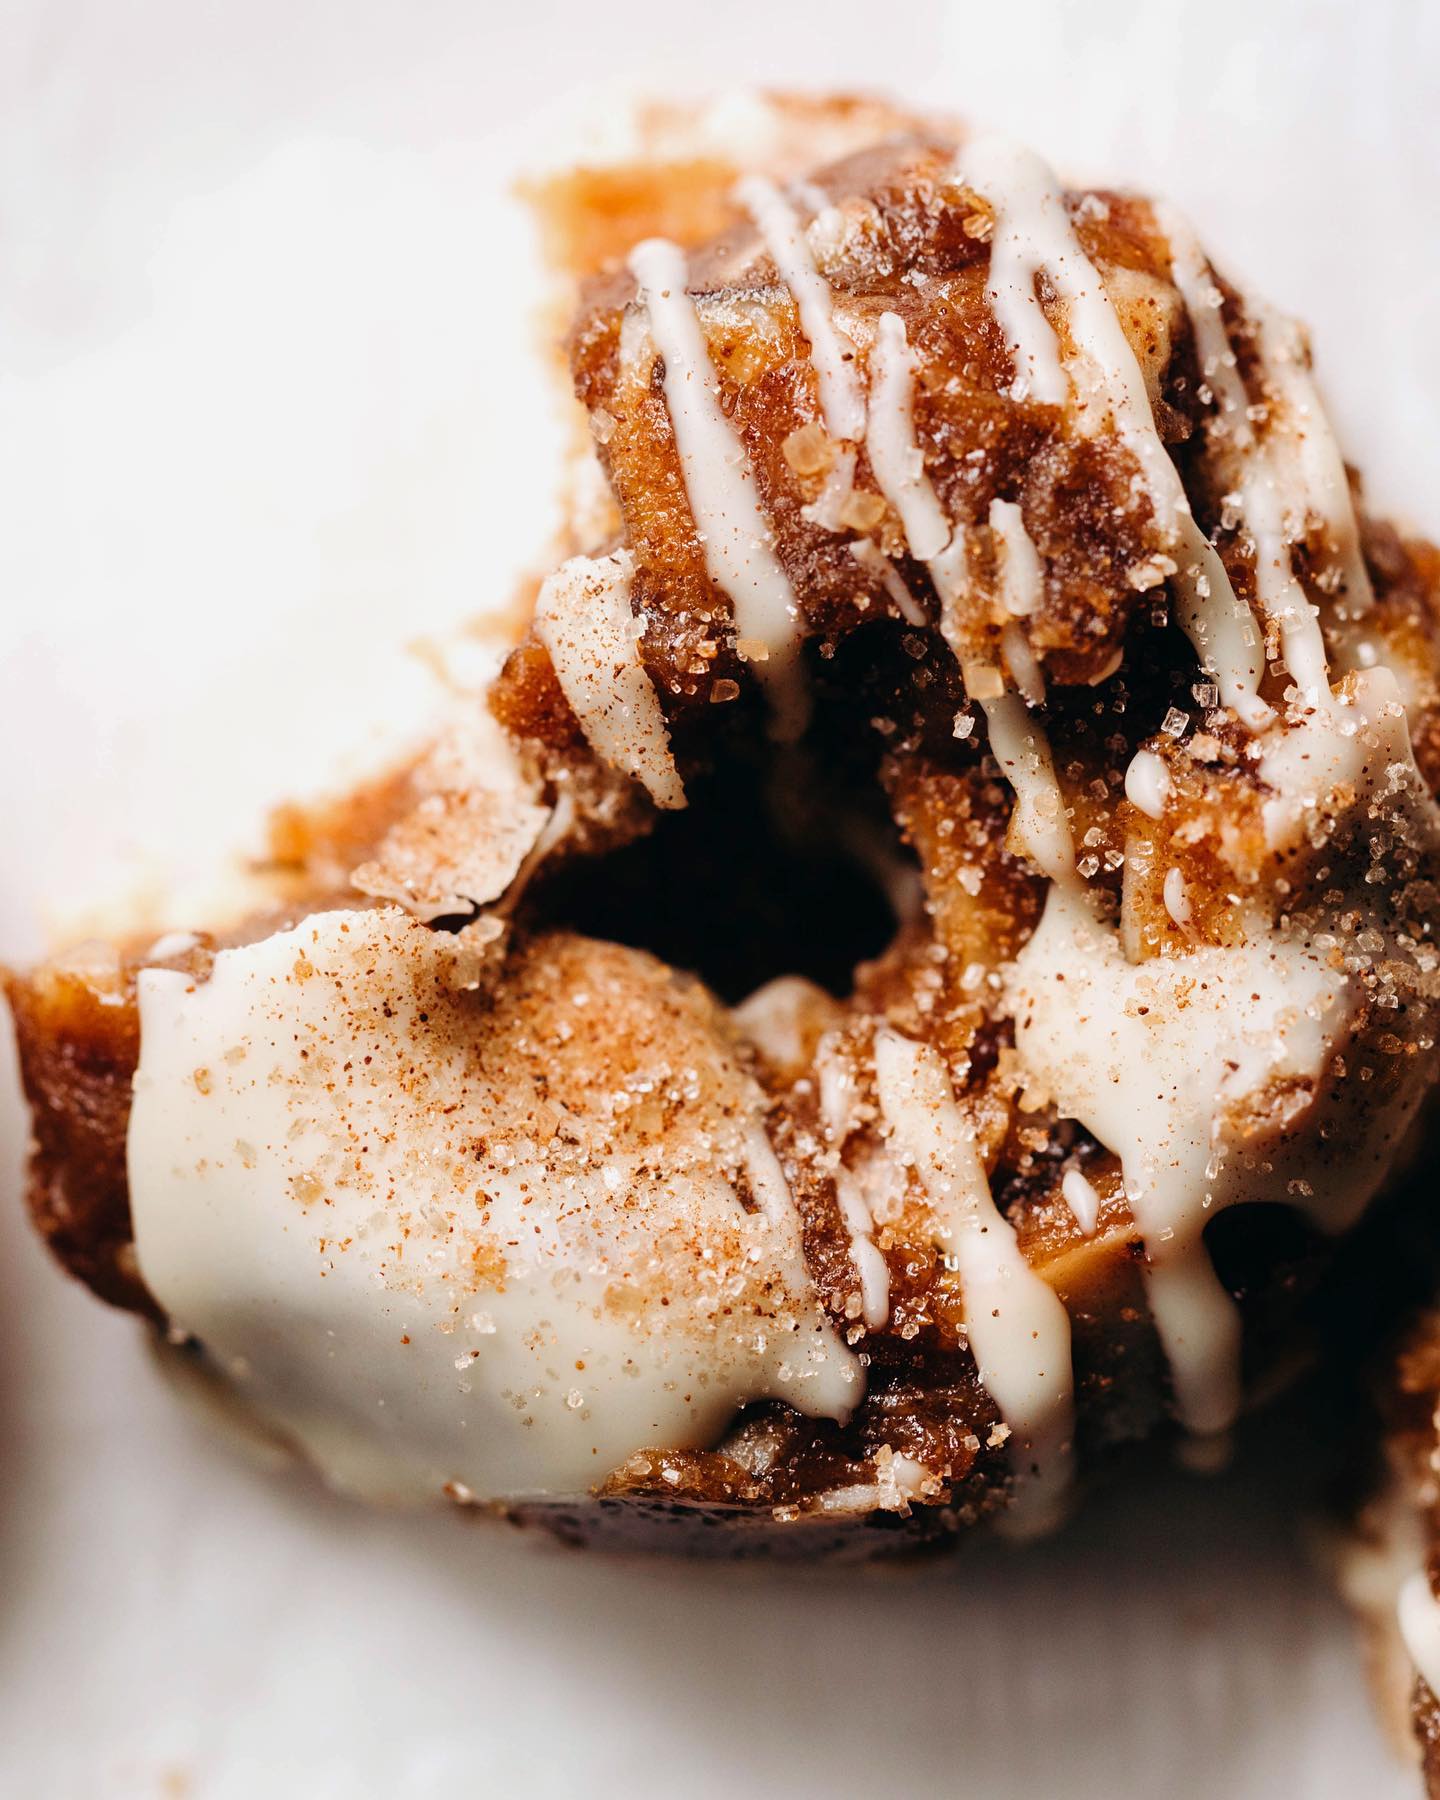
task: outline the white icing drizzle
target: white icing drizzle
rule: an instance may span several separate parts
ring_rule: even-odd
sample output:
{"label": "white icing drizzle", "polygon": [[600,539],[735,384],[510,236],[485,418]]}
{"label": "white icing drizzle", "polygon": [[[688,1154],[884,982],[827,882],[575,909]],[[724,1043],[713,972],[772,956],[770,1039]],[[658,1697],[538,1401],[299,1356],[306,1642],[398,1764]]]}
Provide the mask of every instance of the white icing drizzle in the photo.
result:
{"label": "white icing drizzle", "polygon": [[1401,1636],[1414,1667],[1434,1695],[1440,1695],[1440,1600],[1434,1593],[1427,1573],[1422,1569],[1409,1574],[1401,1587],[1397,1605],[1397,1618]]}
{"label": "white icing drizzle", "polygon": [[853,1066],[832,1037],[820,1044],[815,1062],[820,1117],[827,1144],[836,1159],[834,1175],[838,1203],[848,1235],[851,1259],[860,1281],[862,1317],[870,1330],[882,1329],[889,1317],[890,1268],[873,1239],[875,1222],[859,1181],[843,1161],[844,1146],[853,1128],[856,1093]]}
{"label": "white icing drizzle", "polygon": [[958,633],[958,609],[968,581],[968,554],[963,527],[957,526],[947,547],[936,557],[930,560],[927,567],[941,603],[942,629]]}
{"label": "white icing drizzle", "polygon": [[1345,702],[1333,695],[1319,615],[1296,575],[1290,546],[1318,515],[1335,547],[1351,620],[1373,603],[1345,470],[1308,370],[1297,326],[1261,302],[1248,303],[1261,375],[1272,405],[1264,436],[1256,434],[1220,308],[1220,294],[1192,232],[1173,210],[1159,214],[1170,241],[1175,279],[1192,321],[1204,373],[1220,404],[1213,453],[1230,474],[1253,548],[1256,588],[1262,611],[1278,628],[1282,657],[1297,691],[1287,724],[1271,731],[1258,771],[1275,792],[1263,809],[1268,842],[1275,850],[1293,845],[1306,820],[1341,783],[1374,785],[1373,752],[1383,745],[1391,762],[1411,762],[1399,687],[1383,668],[1363,671]]}
{"label": "white icing drizzle", "polygon": [[988,521],[996,542],[1001,582],[1001,599],[1007,611],[1018,618],[1028,616],[1038,611],[1043,595],[1043,570],[1037,550],[1024,525],[1021,507],[1012,502],[995,499],[990,505]]}
{"label": "white icing drizzle", "polygon": [[1073,1387],[1069,1318],[1058,1296],[1025,1260],[1012,1227],[995,1206],[971,1126],[956,1101],[943,1063],[935,1049],[882,1027],[875,1042],[877,1094],[895,1155],[916,1169],[934,1214],[936,1239],[961,1275],[965,1299],[966,1331],[981,1377],[1029,1465],[1018,1482],[1013,1510],[1018,1524],[1038,1529],[1054,1521],[1070,1480],[1073,1451]]}
{"label": "white icing drizzle", "polygon": [[1247,309],[1258,318],[1267,378],[1280,399],[1286,426],[1293,439],[1310,512],[1319,517],[1334,547],[1349,618],[1356,618],[1373,606],[1373,590],[1363,559],[1353,497],[1342,457],[1309,367],[1299,327],[1292,321],[1251,303]]}
{"label": "white icing drizzle", "polygon": [[913,404],[914,358],[908,346],[904,323],[895,313],[881,314],[870,356],[869,423],[867,447],[879,489],[900,518],[910,554],[927,565],[942,604],[942,620],[954,610],[964,589],[966,562],[963,530],[952,529],[930,481],[914,431]]}
{"label": "white icing drizzle", "polygon": [[801,615],[796,595],[776,552],[773,535],[761,508],[754,475],[742,443],[718,403],[713,369],[695,305],[686,290],[687,260],[678,245],[659,238],[644,241],[631,252],[629,263],[655,344],[664,362],[664,391],[692,512],[710,577],[731,600],[738,635],[764,642],[770,654],[759,669],[769,691],[777,737],[793,738],[803,730],[807,709],[798,681]]}
{"label": "white icing drizzle", "polygon": [[1170,246],[1173,281],[1186,307],[1195,337],[1200,373],[1213,392],[1218,408],[1218,421],[1225,435],[1236,445],[1247,445],[1253,436],[1248,416],[1248,399],[1223,319],[1223,296],[1196,237],[1185,218],[1172,205],[1156,203],[1152,212]]}
{"label": "white icing drizzle", "polygon": [[911,625],[923,628],[929,623],[926,612],[911,592],[893,563],[872,539],[861,537],[850,541],[849,553],[865,572],[880,584],[902,618]]}
{"label": "white icing drizzle", "polygon": [[991,749],[1016,795],[1010,830],[1014,846],[1030,858],[1043,873],[1056,883],[1071,884],[1075,881],[1073,838],[1064,801],[1056,776],[1047,737],[1038,722],[1030,716],[1020,695],[1005,692],[997,697],[980,699],[986,715]]}
{"label": "white icing drizzle", "polygon": [[1070,1168],[1063,1177],[1061,1187],[1062,1196],[1084,1236],[1092,1236],[1097,1226],[1101,1198],[1093,1185],[1079,1169]]}
{"label": "white icing drizzle", "polygon": [[[765,1102],[700,1000],[687,1001],[647,957],[608,945],[533,950],[532,997],[516,1010],[455,990],[453,941],[391,909],[313,915],[297,928],[217,955],[208,981],[151,969],[139,975],[140,1055],[127,1148],[137,1253],[148,1286],[175,1325],[194,1333],[243,1395],[338,1483],[381,1498],[438,1501],[447,1483],[487,1500],[580,1495],[637,1449],[710,1445],[744,1402],[770,1395],[814,1416],[844,1418],[863,1390],[860,1368],[824,1315],[805,1264],[793,1201],[764,1127]],[[659,1023],[627,1075],[626,1021],[638,1008]],[[655,1095],[685,1096],[663,1129],[656,1124]],[[748,1212],[737,1197],[742,1173],[758,1208]],[[638,1077],[631,1106],[613,1102]]]}
{"label": "white icing drizzle", "polygon": [[[1294,577],[1288,546],[1317,517],[1330,540],[1345,606],[1342,625],[1351,625],[1373,606],[1373,590],[1364,563],[1351,490],[1342,459],[1310,371],[1299,327],[1259,301],[1246,303],[1272,411],[1264,443],[1259,445],[1249,415],[1249,401],[1223,319],[1222,296],[1192,229],[1174,208],[1161,206],[1155,214],[1170,243],[1173,274],[1194,329],[1202,373],[1213,391],[1220,411],[1212,429],[1219,450],[1239,466],[1240,500],[1255,543],[1257,584],[1264,610],[1283,625],[1286,665],[1302,689],[1328,693],[1323,644],[1313,612]],[[1341,629],[1342,651],[1349,648],[1349,634]]]}
{"label": "white icing drizzle", "polygon": [[[1074,856],[1050,760],[1013,695],[985,700],[994,752],[1017,791],[1014,834],[1055,883],[1039,928],[1013,969],[1017,1048],[1031,1078],[1121,1157],[1127,1197],[1146,1244],[1151,1308],[1172,1369],[1177,1414],[1195,1434],[1222,1432],[1239,1406],[1239,1316],[1214,1272],[1201,1235],[1208,1215],[1236,1198],[1311,1192],[1305,1180],[1279,1191],[1273,1171],[1293,1155],[1286,1144],[1260,1166],[1227,1139],[1229,1117],[1273,1079],[1315,1080],[1350,1018],[1347,982],[1302,943],[1263,929],[1235,950],[1206,949],[1140,966],[1127,962],[1121,939],[1095,921],[1069,871]],[[1079,245],[1057,180],[1036,156],[994,139],[967,145],[956,174],[994,213],[988,294],[1016,366],[1011,397],[1075,406],[1082,430],[1111,424],[1137,461],[1159,523],[1174,532],[1178,614],[1221,698],[1253,731],[1269,730],[1259,772],[1277,794],[1264,811],[1271,844],[1290,843],[1316,808],[1345,782],[1374,793],[1384,770],[1411,766],[1398,690],[1387,671],[1367,670],[1343,705],[1332,696],[1319,619],[1295,576],[1288,544],[1314,514],[1322,518],[1359,611],[1369,600],[1348,485],[1294,331],[1255,308],[1262,369],[1279,414],[1258,442],[1208,264],[1182,226],[1171,233],[1175,280],[1193,320],[1201,368],[1218,401],[1210,448],[1231,458],[1244,519],[1254,541],[1258,599],[1276,628],[1296,692],[1285,724],[1259,696],[1264,650],[1253,619],[1193,517],[1179,476],[1159,436],[1141,370],[1099,276]],[[1331,1151],[1328,1225],[1362,1206],[1379,1175]],[[1126,796],[1149,818],[1162,816],[1171,784],[1163,761],[1142,750],[1126,770]],[[1002,596],[1015,613],[1011,517],[991,510],[1001,558]],[[1163,879],[1163,904],[1178,925],[1192,914],[1181,871],[1172,867]],[[1065,311],[1068,358],[1036,292],[1041,275]],[[1005,646],[1012,677],[1026,687],[1025,659]]]}
{"label": "white icing drizzle", "polygon": [[[1023,696],[1005,691],[998,669],[966,660],[964,641],[954,607],[942,604],[941,631],[961,667],[968,693],[985,711],[990,748],[1016,797],[1008,832],[1013,850],[1028,857],[1042,873],[1057,882],[1073,883],[1076,879],[1073,839],[1064,800],[1056,776],[1048,739],[1041,724],[1027,712],[1025,700],[1038,704],[1044,697],[1043,675],[1018,623],[1013,621],[1001,638],[1013,675],[1031,690]],[[956,531],[954,543],[963,544],[963,533]]]}
{"label": "white icing drizzle", "polygon": [[861,1316],[870,1330],[882,1330],[888,1321],[890,1280],[888,1264],[873,1239],[874,1222],[866,1205],[863,1192],[850,1171],[842,1166],[835,1173],[836,1195],[849,1238],[849,1252],[860,1282]]}
{"label": "white icing drizzle", "polygon": [[1171,867],[1166,873],[1162,886],[1163,902],[1170,917],[1176,925],[1183,928],[1189,924],[1191,917],[1191,910],[1183,874],[1179,867]]}
{"label": "white icing drizzle", "polygon": [[1288,729],[1272,737],[1258,765],[1261,776],[1274,791],[1261,808],[1268,842],[1277,851],[1295,845],[1333,797],[1371,800],[1389,790],[1420,789],[1400,688],[1391,670],[1381,665],[1354,675],[1349,693],[1339,698],[1325,693],[1293,719]]}
{"label": "white icing drizzle", "polygon": [[[1074,399],[1084,425],[1099,430],[1106,414],[1138,464],[1161,527],[1174,531],[1179,554],[1176,575],[1181,622],[1227,705],[1255,729],[1271,716],[1257,691],[1264,664],[1250,612],[1235,594],[1218,556],[1193,520],[1180,478],[1157,432],[1142,372],[1097,272],[1081,248],[1065,209],[1063,191],[1052,171],[1035,153],[997,138],[981,138],[964,147],[956,170],[959,180],[988,203],[994,215],[988,294],[1016,365],[1012,395],[1061,406]],[[1042,271],[1064,305],[1077,366],[1067,371],[1058,339],[1035,291]]]}
{"label": "white icing drizzle", "polygon": [[870,359],[870,460],[882,493],[900,517],[910,553],[922,562],[938,556],[949,543],[953,532],[927,474],[914,431],[913,408],[914,359],[908,345],[903,321],[894,312],[885,312],[879,320]]}
{"label": "white icing drizzle", "polygon": [[809,1061],[809,1044],[836,1008],[836,1002],[823,990],[802,976],[780,976],[761,986],[731,1009],[732,1022],[746,1039],[783,1072],[799,1073]]}
{"label": "white icing drizzle", "polygon": [[855,366],[855,348],[834,323],[831,288],[816,266],[804,229],[791,204],[773,183],[754,175],[740,182],[736,194],[754,221],[779,274],[795,300],[802,327],[809,341],[825,425],[832,437],[856,442],[864,437],[866,414],[864,395]]}
{"label": "white icing drizzle", "polygon": [[1219,556],[1189,514],[1177,520],[1179,558],[1175,580],[1178,621],[1195,649],[1203,669],[1216,682],[1221,699],[1251,731],[1260,731],[1273,720],[1273,711],[1257,691],[1264,668],[1263,643],[1248,606],[1235,592]]}
{"label": "white icing drizzle", "polygon": [[1007,666],[1017,688],[1029,706],[1036,707],[1044,703],[1046,688],[1042,667],[1030,646],[1022,625],[1018,620],[1013,620],[1002,629],[1001,646]]}
{"label": "white icing drizzle", "polygon": [[658,694],[638,655],[641,623],[632,612],[630,596],[633,560],[623,549],[605,558],[572,557],[542,584],[535,614],[536,634],[549,652],[557,679],[592,748],[603,761],[641,781],[659,807],[669,809],[684,808],[687,798],[671,752],[668,730]]}
{"label": "white icing drizzle", "polygon": [[[1248,441],[1239,454],[1239,490],[1244,520],[1254,541],[1256,589],[1265,615],[1279,626],[1283,662],[1310,706],[1329,705],[1330,693],[1326,652],[1318,615],[1295,574],[1289,545],[1293,536],[1303,531],[1307,496],[1303,484],[1296,479],[1296,457],[1276,456],[1277,442],[1268,432],[1263,444]],[[1268,375],[1275,362],[1277,319],[1268,308],[1255,308],[1260,363]]]}
{"label": "white icing drizzle", "polygon": [[1272,1145],[1268,1175],[1226,1137],[1229,1113],[1273,1080],[1318,1078],[1350,1016],[1345,977],[1304,944],[1272,933],[1227,949],[1203,947],[1182,956],[1129,964],[1114,933],[1098,924],[1076,893],[1052,888],[1041,923],[1012,966],[1011,989],[1017,1048],[1027,1072],[1049,1092],[1062,1116],[1076,1118],[1121,1160],[1127,1199],[1146,1246],[1149,1301],[1172,1370],[1177,1414],[1188,1429],[1202,1434],[1222,1430],[1233,1420],[1239,1401],[1239,1316],[1211,1264],[1201,1233],[1210,1216],[1239,1195],[1285,1197],[1283,1158]]}
{"label": "white icing drizzle", "polygon": [[[1013,845],[1053,881],[1074,881],[1073,839],[1045,733],[1018,695],[988,690],[991,682],[972,679],[957,610],[968,572],[963,528],[951,529],[928,478],[913,427],[913,361],[902,321],[892,312],[881,316],[871,357],[869,452],[880,488],[901,517],[911,554],[926,562],[941,602],[941,630],[965,673],[968,688],[985,711],[991,749],[1016,795],[1010,829]],[[1013,676],[1033,705],[1044,699],[1043,676],[1018,623],[1001,639]],[[995,689],[1002,686],[991,670]]]}
{"label": "white icing drizzle", "polygon": [[1302,694],[1309,715],[1298,722],[1305,739],[1281,738],[1262,763],[1261,772],[1280,792],[1266,807],[1267,832],[1275,848],[1290,841],[1304,814],[1323,797],[1315,780],[1354,778],[1353,760],[1336,740],[1354,736],[1360,722],[1337,716],[1331,697],[1324,642],[1316,612],[1295,576],[1289,544],[1318,517],[1333,547],[1346,608],[1337,629],[1343,665],[1364,665],[1351,627],[1373,604],[1373,591],[1364,564],[1351,491],[1340,454],[1309,370],[1298,327],[1259,301],[1248,302],[1261,369],[1272,405],[1266,437],[1258,442],[1249,417],[1247,397],[1221,312],[1221,294],[1191,229],[1172,208],[1160,208],[1156,215],[1170,242],[1174,276],[1193,325],[1203,373],[1218,399],[1217,448],[1234,469],[1244,521],[1253,538],[1258,596],[1266,615],[1279,625],[1285,664]]}
{"label": "white icing drizzle", "polygon": [[1135,753],[1126,770],[1124,789],[1126,796],[1137,809],[1151,818],[1158,820],[1163,814],[1171,786],[1169,773],[1163,760],[1154,752],[1142,750]]}
{"label": "white icing drizzle", "polygon": [[845,503],[853,491],[856,456],[855,449],[841,446],[837,451],[816,500],[801,509],[801,518],[835,534],[847,528],[843,513]]}

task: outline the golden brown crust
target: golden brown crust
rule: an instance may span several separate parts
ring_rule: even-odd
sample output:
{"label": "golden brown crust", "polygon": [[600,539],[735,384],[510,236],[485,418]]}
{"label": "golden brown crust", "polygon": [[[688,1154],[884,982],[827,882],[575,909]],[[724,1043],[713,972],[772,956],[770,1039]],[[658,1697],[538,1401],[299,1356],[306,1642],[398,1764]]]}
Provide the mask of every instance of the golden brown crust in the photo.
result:
{"label": "golden brown crust", "polygon": [[117,957],[90,967],[50,965],[27,978],[10,975],[6,987],[15,1022],[24,1088],[31,1112],[33,1136],[27,1189],[31,1216],[52,1251],[69,1270],[105,1300],[153,1315],[155,1309],[134,1262],[125,1166],[125,1138],[132,1077],[138,1060],[139,1032],[132,985],[124,978]]}
{"label": "golden brown crust", "polygon": [[553,268],[583,278],[616,263],[639,240],[656,235],[687,243],[703,243],[736,223],[740,215],[733,193],[739,176],[757,167],[776,180],[789,180],[865,147],[926,128],[926,121],[910,111],[871,95],[772,92],[754,97],[755,128],[748,142],[722,129],[697,134],[694,106],[653,102],[636,110],[634,156],[618,162],[586,163],[522,183],[520,191],[538,218],[544,251]]}
{"label": "golden brown crust", "polygon": [[[983,527],[993,498],[1016,500],[1047,569],[1045,604],[1029,627],[1033,647],[1060,681],[1086,681],[1113,662],[1129,617],[1141,600],[1134,573],[1165,548],[1127,456],[1109,439],[1078,435],[1059,409],[1013,398],[1013,370],[986,298],[988,211],[966,203],[950,177],[954,144],[914,139],[863,153],[817,179],[845,205],[846,235],[825,270],[849,335],[867,345],[883,312],[900,314],[923,372],[914,415],[929,474],[948,517]],[[835,455],[820,427],[819,392],[793,301],[749,227],[737,226],[692,258],[690,290],[700,307],[723,410],[739,429],[783,563],[814,634],[829,641],[866,621],[875,588],[837,534],[805,519]],[[690,511],[662,389],[663,363],[622,355],[622,326],[634,279],[619,271],[598,278],[583,303],[570,343],[576,390],[587,410],[637,564],[636,594],[646,622],[645,661],[672,705],[707,702],[716,682],[744,677],[730,638],[728,605],[710,584]],[[1194,387],[1181,344],[1173,347],[1167,253],[1144,204],[1118,196],[1071,195],[1079,237],[1108,280],[1136,287],[1128,310],[1141,356],[1163,357],[1160,415],[1172,441],[1189,435]],[[927,574],[906,555],[898,518],[886,505],[862,449],[849,521],[897,561],[912,592],[939,617]],[[996,619],[974,607],[965,620],[979,655],[995,653]]]}

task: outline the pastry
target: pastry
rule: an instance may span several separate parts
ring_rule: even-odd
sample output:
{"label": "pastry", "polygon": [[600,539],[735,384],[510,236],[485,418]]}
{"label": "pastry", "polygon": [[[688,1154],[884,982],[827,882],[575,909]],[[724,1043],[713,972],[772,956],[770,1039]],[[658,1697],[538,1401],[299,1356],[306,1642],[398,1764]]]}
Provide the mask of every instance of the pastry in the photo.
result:
{"label": "pastry", "polygon": [[[1118,1445],[1173,1428],[1198,1458],[1305,1353],[1310,1291],[1360,1219],[1385,1214],[1434,1075],[1437,553],[1370,517],[1324,417],[1302,329],[1228,283],[1171,209],[1130,195],[1065,187],[1036,155],[1011,143],[888,118],[878,139],[807,175],[752,168],[734,191],[691,169],[667,211],[664,174],[607,193],[569,339],[570,368],[609,493],[586,514],[595,536],[540,584],[530,625],[486,697],[462,708],[425,756],[334,808],[281,821],[264,904],[225,932],[66,955],[9,983],[36,1135],[30,1206],[60,1260],[104,1297],[146,1314],[333,1481],[376,1498],[482,1505],[581,1539],[736,1553],[860,1555],[947,1539],[992,1515],[1020,1534],[1047,1527]],[[715,232],[705,243],[642,235],[658,212]]]}

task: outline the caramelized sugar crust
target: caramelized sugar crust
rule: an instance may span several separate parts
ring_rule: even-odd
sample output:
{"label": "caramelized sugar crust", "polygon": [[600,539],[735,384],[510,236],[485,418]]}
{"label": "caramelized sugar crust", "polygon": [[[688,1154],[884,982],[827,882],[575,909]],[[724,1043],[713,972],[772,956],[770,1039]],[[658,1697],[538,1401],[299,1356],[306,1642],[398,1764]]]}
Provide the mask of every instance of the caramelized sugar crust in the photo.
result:
{"label": "caramelized sugar crust", "polygon": [[[1055,408],[1010,399],[1011,364],[986,298],[990,214],[978,204],[968,210],[948,177],[954,146],[917,143],[865,152],[822,179],[823,190],[845,200],[844,229],[824,270],[837,296],[836,315],[857,343],[872,341],[881,314],[898,313],[924,372],[915,408],[917,434],[937,496],[950,518],[984,524],[992,498],[1018,500],[1049,573],[1044,607],[1032,627],[1032,644],[1063,680],[1087,680],[1112,662],[1137,599],[1128,573],[1163,548],[1147,502],[1132,490],[1132,465],[1109,442],[1073,436]],[[736,226],[692,260],[692,279],[726,415],[738,426],[809,632],[830,643],[867,618],[874,588],[840,534],[804,519],[833,465],[833,450],[823,435],[816,383],[794,302],[750,229]],[[572,365],[638,566],[636,587],[646,611],[645,659],[663,690],[676,699],[707,703],[717,681],[738,676],[704,570],[661,387],[663,364],[628,362],[622,348],[623,308],[635,297],[632,277],[615,273],[592,284],[571,338]],[[1124,317],[1160,395],[1166,439],[1182,443],[1192,428],[1194,373],[1169,353],[1175,322],[1164,253],[1143,203],[1103,195],[1077,224],[1087,251],[1125,296]],[[884,500],[862,449],[846,522],[900,563],[908,585],[923,595],[930,581],[906,552],[899,519]],[[999,622],[973,608],[965,620],[979,658],[993,648]]]}

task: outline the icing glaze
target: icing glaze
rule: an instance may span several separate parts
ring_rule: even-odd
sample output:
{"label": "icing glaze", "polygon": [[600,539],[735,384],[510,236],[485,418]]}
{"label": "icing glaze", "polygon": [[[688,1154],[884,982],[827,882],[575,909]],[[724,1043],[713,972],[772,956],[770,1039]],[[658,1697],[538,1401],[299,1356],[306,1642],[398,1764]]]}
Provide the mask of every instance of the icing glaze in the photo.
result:
{"label": "icing glaze", "polygon": [[[1175,535],[1178,614],[1205,668],[1216,678],[1222,697],[1248,725],[1266,722],[1270,711],[1257,692],[1264,661],[1249,610],[1235,594],[1220,559],[1193,520],[1180,478],[1156,429],[1142,372],[1099,274],[1082,249],[1066,211],[1063,190],[1050,168],[1034,153],[999,138],[981,138],[965,146],[957,166],[957,179],[991,205],[995,217],[987,294],[1012,352],[1016,373],[1011,396],[1077,407],[1082,427],[1094,433],[1110,423],[1139,466],[1158,520]],[[1055,332],[1037,296],[1036,279],[1043,271],[1062,304],[1078,367],[1067,370]]]}
{"label": "icing glaze", "polygon": [[392,910],[326,913],[255,944],[220,952],[207,982],[156,969],[139,976],[141,1047],[128,1149],[137,1254],[147,1284],[176,1326],[194,1334],[257,1411],[297,1442],[335,1483],[377,1496],[422,1501],[457,1483],[484,1500],[581,1494],[638,1448],[709,1445],[745,1400],[782,1397],[803,1412],[842,1419],[862,1392],[860,1369],[822,1313],[801,1253],[798,1219],[764,1128],[763,1098],[726,1047],[700,989],[682,999],[669,972],[638,953],[566,938],[541,951],[524,1000],[508,986],[495,1006],[454,986],[454,942]]}
{"label": "icing glaze", "polygon": [[952,529],[926,472],[923,455],[916,439],[913,414],[914,358],[908,344],[903,321],[894,312],[882,313],[870,354],[869,429],[867,448],[880,492],[899,515],[910,554],[927,565],[942,603],[942,616],[953,609],[964,589],[966,562],[962,533]]}
{"label": "icing glaze", "polygon": [[672,810],[686,805],[684,789],[671,753],[668,730],[658,695],[639,658],[640,622],[632,612],[629,589],[634,563],[624,550],[605,558],[576,557],[561,566],[542,585],[536,608],[534,630],[549,651],[558,681],[592,748],[602,760],[641,781],[658,806]]}
{"label": "icing glaze", "polygon": [[1242,1191],[1250,1198],[1286,1196],[1284,1178],[1320,1152],[1314,1137],[1266,1147],[1265,1159],[1249,1148],[1240,1126],[1246,1101],[1275,1083],[1315,1081],[1344,1035],[1353,1008],[1343,973],[1331,969],[1324,951],[1274,933],[1228,949],[1201,947],[1184,956],[1129,964],[1115,933],[1097,923],[1083,899],[1059,885],[1051,890],[1040,925],[1016,960],[1009,981],[1018,1053],[1029,1076],[1049,1093],[1061,1116],[1077,1119],[1121,1160],[1126,1197],[1146,1245],[1149,1301],[1171,1368],[1178,1416],[1192,1432],[1219,1432],[1234,1419],[1239,1399],[1239,1317],[1203,1246],[1204,1225]]}
{"label": "icing glaze", "polygon": [[934,1049],[884,1027],[877,1033],[875,1052],[877,1094],[895,1155],[916,1170],[934,1213],[936,1239],[953,1259],[964,1283],[966,1332],[983,1382],[1016,1437],[1022,1475],[1012,1509],[1017,1526],[1039,1528],[1053,1522],[1069,1484],[1073,1451],[1073,1394],[1069,1317],[1055,1293],[1031,1268],[1019,1248],[1014,1231],[995,1206],[970,1123],[957,1104],[940,1057]]}
{"label": "icing glaze", "polygon": [[855,367],[855,348],[834,322],[831,289],[817,267],[804,230],[789,201],[773,183],[755,175],[740,182],[736,193],[755,223],[780,276],[794,298],[803,329],[809,341],[825,424],[833,438],[856,441],[864,437],[866,414],[864,394]]}
{"label": "icing glaze", "polygon": [[804,727],[806,712],[798,665],[802,619],[796,595],[776,551],[773,533],[765,518],[745,448],[719,405],[715,376],[695,305],[686,290],[687,268],[683,251],[665,239],[648,239],[632,250],[629,260],[654,343],[664,363],[664,392],[684,475],[686,490],[711,579],[731,600],[738,635],[765,643],[769,655],[759,670],[772,698],[777,736],[796,737]]}

